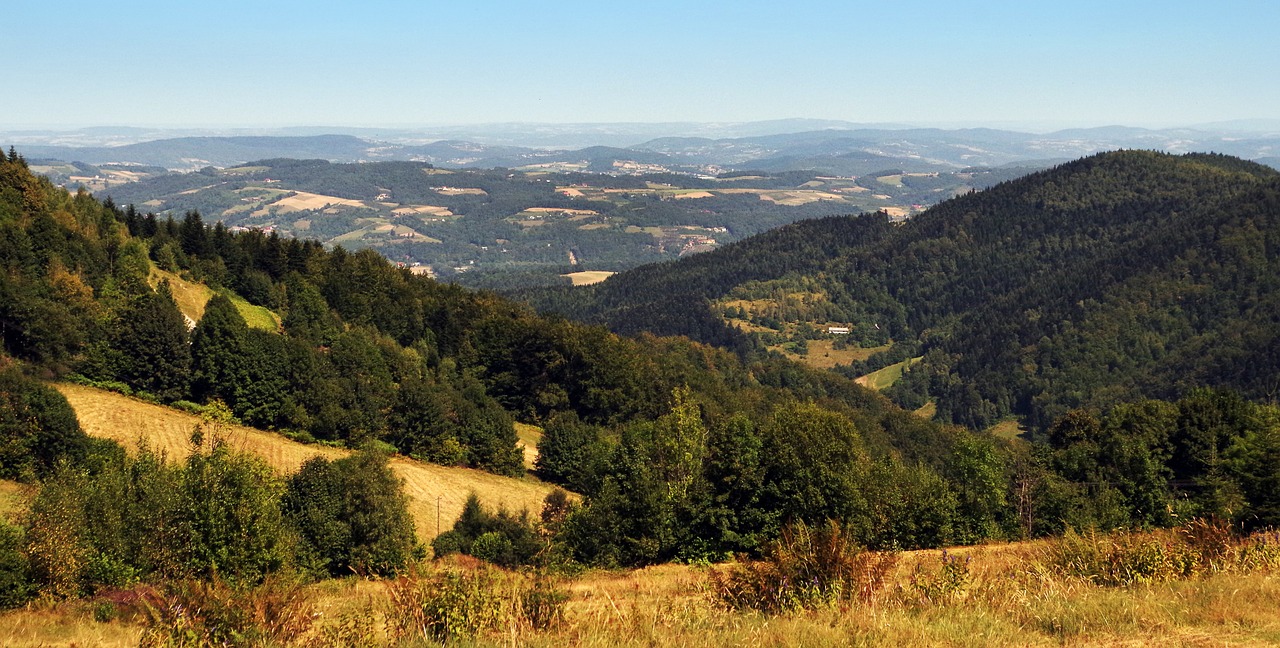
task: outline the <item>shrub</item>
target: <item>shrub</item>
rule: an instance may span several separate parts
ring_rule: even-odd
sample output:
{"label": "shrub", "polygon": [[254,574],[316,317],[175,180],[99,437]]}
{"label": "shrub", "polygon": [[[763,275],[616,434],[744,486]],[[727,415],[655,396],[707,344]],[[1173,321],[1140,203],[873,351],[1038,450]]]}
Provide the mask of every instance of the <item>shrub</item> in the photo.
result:
{"label": "shrub", "polygon": [[0,522],[0,610],[22,605],[35,594],[36,588],[30,577],[27,556],[22,552],[23,540],[22,533],[20,528]]}
{"label": "shrub", "polygon": [[29,482],[48,477],[62,461],[78,463],[83,460],[89,444],[89,439],[80,428],[74,412],[64,397],[54,389],[22,375],[15,366],[0,366],[0,477]]}
{"label": "shrub", "polygon": [[961,558],[943,550],[936,569],[927,569],[924,563],[916,563],[908,584],[903,588],[908,597],[923,604],[938,604],[947,602],[956,598],[967,588],[971,581],[970,566],[970,557]]}
{"label": "shrub", "polygon": [[471,639],[516,628],[537,631],[552,627],[563,620],[563,607],[568,595],[547,577],[508,572],[485,566],[475,569],[452,566],[422,574],[402,577],[392,583],[390,589],[391,612],[388,617],[388,631],[397,642],[424,639],[442,643]]}
{"label": "shrub", "polygon": [[303,565],[320,574],[336,576],[352,572],[391,575],[404,568],[417,553],[417,541],[401,482],[389,467],[387,453],[367,449],[347,458],[332,462],[322,458],[309,459],[289,480],[282,503],[285,515],[300,537],[299,556]]}
{"label": "shrub", "polygon": [[713,569],[709,572],[713,595],[732,609],[753,609],[772,614],[869,601],[884,585],[885,577],[897,559],[896,554],[865,551],[853,542],[837,523],[830,521],[825,526],[812,528],[800,522],[785,527],[780,538],[766,548],[764,560],[740,565],[723,570]]}
{"label": "shrub", "polygon": [[490,512],[481,505],[476,495],[472,493],[468,497],[461,515],[452,529],[438,536],[432,543],[432,549],[437,558],[453,553],[463,553],[506,567],[531,564],[539,560],[548,544],[526,511],[514,515],[501,508],[496,512]]}

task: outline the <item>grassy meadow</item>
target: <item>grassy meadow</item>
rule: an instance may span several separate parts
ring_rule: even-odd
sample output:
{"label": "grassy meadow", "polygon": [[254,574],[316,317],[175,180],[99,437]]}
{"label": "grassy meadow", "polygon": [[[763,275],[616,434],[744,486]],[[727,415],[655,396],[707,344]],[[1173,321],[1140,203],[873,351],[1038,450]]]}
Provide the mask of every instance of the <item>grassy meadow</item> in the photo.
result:
{"label": "grassy meadow", "polygon": [[910,365],[922,359],[918,357],[893,364],[856,379],[857,383],[878,391],[891,387],[903,374]]}
{"label": "grassy meadow", "polygon": [[[191,326],[202,318],[208,302],[216,292],[202,283],[190,282],[173,273],[152,267],[149,279],[152,286],[157,285],[163,280],[168,280],[174,300],[185,317],[189,318]],[[241,297],[227,291],[227,295],[250,327],[273,332],[280,330],[281,322],[279,317],[269,309],[251,304]]]}
{"label": "grassy meadow", "polygon": [[[449,641],[446,645],[623,647],[647,646],[1272,646],[1280,642],[1280,581],[1274,568],[1244,572],[1229,571],[1184,579],[1106,588],[1084,578],[1062,575],[1049,568],[1050,544],[1043,541],[951,550],[947,559],[962,566],[965,574],[938,587],[942,552],[926,551],[902,553],[874,594],[845,604],[776,615],[730,610],[715,597],[712,571],[726,568],[665,565],[630,571],[594,571],[557,581],[564,598],[558,617],[536,630],[525,617],[514,617],[492,629]],[[404,608],[406,589],[447,573],[483,575],[494,594],[529,576],[482,567],[472,559],[456,558],[424,566],[421,575],[390,581],[370,581],[353,578],[322,582],[294,592],[306,604],[296,611],[306,629],[276,645],[370,645],[424,646],[437,644],[402,628],[418,611]],[[0,615],[0,643],[7,646],[137,646],[142,630],[129,605],[118,605],[118,619],[102,622],[102,598],[54,605],[39,603]]]}

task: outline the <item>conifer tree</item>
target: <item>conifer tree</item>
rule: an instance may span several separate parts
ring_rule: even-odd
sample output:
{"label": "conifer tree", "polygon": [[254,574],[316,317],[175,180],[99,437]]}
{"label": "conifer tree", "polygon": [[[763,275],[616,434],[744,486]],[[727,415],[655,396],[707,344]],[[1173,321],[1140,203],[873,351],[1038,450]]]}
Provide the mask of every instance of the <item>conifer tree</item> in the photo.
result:
{"label": "conifer tree", "polygon": [[148,392],[165,401],[177,400],[185,397],[190,377],[191,353],[185,319],[173,299],[169,285],[166,281],[161,283],[157,292],[147,293],[135,298],[120,315],[113,346],[123,354],[124,360],[118,378],[135,389]]}
{"label": "conifer tree", "polygon": [[235,409],[237,402],[236,396],[246,379],[246,363],[248,359],[246,351],[247,325],[233,303],[224,295],[216,295],[208,303],[204,314],[192,333],[192,378],[191,393],[196,400],[204,401],[214,398],[219,398]]}

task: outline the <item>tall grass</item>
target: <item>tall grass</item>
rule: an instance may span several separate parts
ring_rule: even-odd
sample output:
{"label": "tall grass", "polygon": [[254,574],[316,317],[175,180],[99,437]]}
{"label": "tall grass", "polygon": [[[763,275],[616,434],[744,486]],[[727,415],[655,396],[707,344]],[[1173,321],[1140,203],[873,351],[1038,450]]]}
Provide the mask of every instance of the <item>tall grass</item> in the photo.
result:
{"label": "tall grass", "polygon": [[1181,527],[1147,532],[1079,533],[1069,530],[1064,536],[1044,543],[1039,560],[1045,567],[1062,576],[1078,578],[1102,586],[1125,586],[1185,579],[1204,574],[1272,569],[1280,563],[1280,535],[1268,532],[1240,538],[1226,522],[1208,520],[1195,520]]}
{"label": "tall grass", "polygon": [[[630,646],[871,646],[1280,645],[1280,537],[1275,532],[1242,536],[1220,523],[1198,522],[1174,530],[1104,534],[1087,533],[1031,543],[882,555],[861,551],[829,527],[793,529],[765,561],[710,568],[665,565],[634,572],[589,572],[568,583],[490,567],[468,558],[434,562],[396,581],[330,581],[302,589],[298,606],[286,605],[295,594],[281,583],[273,591],[161,590],[150,601],[157,617],[149,618],[148,645],[212,645],[235,636],[232,645],[321,646],[397,646],[424,645],[625,647]],[[95,621],[87,603],[62,603],[51,611],[35,607],[0,616],[0,645],[63,645],[60,636],[103,637],[96,642],[129,645],[130,603],[121,600],[115,621]],[[766,584],[757,591],[790,591],[793,597],[787,606],[745,603],[757,581]],[[725,599],[726,580],[736,584],[742,605]]]}

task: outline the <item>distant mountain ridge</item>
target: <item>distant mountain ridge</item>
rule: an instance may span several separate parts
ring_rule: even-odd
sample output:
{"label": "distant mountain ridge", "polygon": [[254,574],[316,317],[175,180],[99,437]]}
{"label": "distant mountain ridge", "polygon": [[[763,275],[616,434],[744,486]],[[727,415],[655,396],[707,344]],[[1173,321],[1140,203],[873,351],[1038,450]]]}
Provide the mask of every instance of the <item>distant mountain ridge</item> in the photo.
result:
{"label": "distant mountain ridge", "polygon": [[[93,164],[126,163],[190,170],[206,166],[225,167],[265,158],[315,158],[338,162],[403,160],[427,162],[441,166],[474,168],[515,167],[537,164],[589,162],[595,170],[610,171],[620,163],[658,164],[672,171],[708,173],[718,169],[811,170],[853,175],[891,168],[923,172],[1079,157],[1106,150],[1143,149],[1181,153],[1197,150],[1224,153],[1247,159],[1274,159],[1280,151],[1280,130],[1245,132],[1224,123],[1220,130],[1173,129],[1155,130],[1118,126],[1065,130],[1043,134],[984,128],[953,129],[889,127],[816,120],[784,120],[734,125],[695,124],[497,125],[414,130],[335,128],[328,134],[317,128],[293,128],[264,133],[164,138],[165,131],[134,129],[95,129],[66,133],[44,132],[0,133],[10,143],[20,145],[27,156]],[[77,142],[108,142],[112,145],[81,146]]]}

